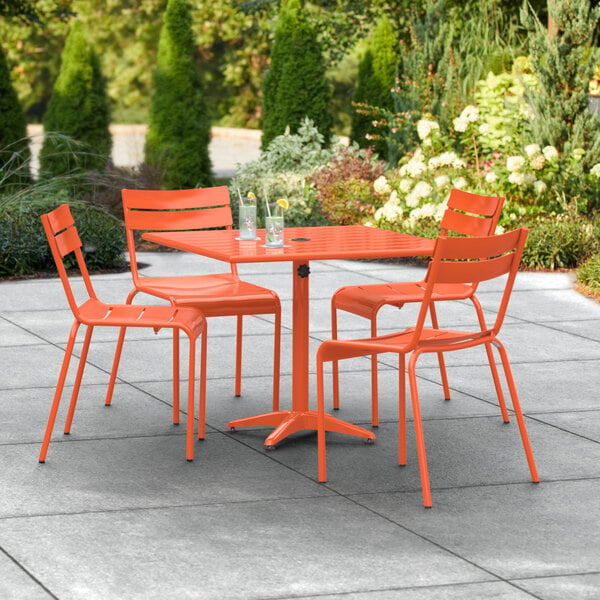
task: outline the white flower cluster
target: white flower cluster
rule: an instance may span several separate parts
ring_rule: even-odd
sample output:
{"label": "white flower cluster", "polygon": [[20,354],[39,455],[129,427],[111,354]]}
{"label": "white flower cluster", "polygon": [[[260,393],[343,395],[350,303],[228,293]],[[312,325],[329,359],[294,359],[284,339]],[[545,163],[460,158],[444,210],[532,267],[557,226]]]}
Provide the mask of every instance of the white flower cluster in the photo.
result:
{"label": "white flower cluster", "polygon": [[453,120],[454,129],[458,132],[464,132],[467,130],[469,123],[473,123],[479,121],[479,109],[472,105],[468,105],[462,112],[460,116]]}
{"label": "white flower cluster", "polygon": [[383,195],[391,193],[392,189],[387,181],[386,177],[382,175],[375,180],[373,184],[373,188],[376,193],[380,195]]}
{"label": "white flower cluster", "polygon": [[422,119],[417,122],[417,131],[419,138],[423,141],[427,140],[430,136],[431,132],[435,130],[439,131],[440,128],[438,123],[435,121],[426,119]]}

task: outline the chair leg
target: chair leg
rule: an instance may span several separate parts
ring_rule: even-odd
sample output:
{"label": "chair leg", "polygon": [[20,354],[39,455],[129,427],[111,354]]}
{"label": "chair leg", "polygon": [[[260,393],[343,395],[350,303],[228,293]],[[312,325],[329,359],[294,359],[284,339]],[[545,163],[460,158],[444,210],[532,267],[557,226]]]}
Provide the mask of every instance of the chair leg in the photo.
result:
{"label": "chair leg", "polygon": [[281,344],[281,309],[279,307],[275,314],[274,350],[273,390],[273,404],[272,408],[273,412],[277,412],[279,409],[280,387],[280,366]]}
{"label": "chair leg", "polygon": [[193,336],[188,334],[189,342],[189,362],[188,385],[187,421],[186,448],[186,460],[189,462],[193,461],[194,455],[194,419],[195,389],[195,340]]}
{"label": "chair leg", "polygon": [[202,333],[201,346],[200,369],[200,381],[199,404],[199,414],[198,435],[198,439],[204,440],[205,434],[206,412],[206,370],[207,348],[207,339],[206,330]]}
{"label": "chair leg", "polygon": [[126,327],[121,327],[120,330],[114,357],[107,393],[105,400],[105,405],[109,406],[111,405],[113,393],[119,365],[126,331]]}
{"label": "chair leg", "polygon": [[[505,423],[509,423],[510,421],[502,388],[492,349],[490,344],[486,344],[485,347],[489,365],[491,370],[495,388],[503,420]],[[480,302],[475,296],[471,296],[471,300],[475,307],[480,327],[482,331],[487,329],[487,327]]]}
{"label": "chair leg", "polygon": [[[333,410],[339,410],[339,361],[334,359],[332,362],[332,374],[333,396]],[[337,310],[334,303],[335,298],[333,296],[331,306],[332,339],[337,339]]]}
{"label": "chair leg", "polygon": [[[371,389],[372,411],[372,427],[378,427],[378,357],[374,353],[371,357]],[[377,313],[375,313],[371,320],[371,337],[377,337]]]}
{"label": "chair leg", "polygon": [[69,366],[74,346],[77,333],[80,323],[76,321],[72,326],[64,356],[49,416],[42,445],[40,454],[38,459],[40,463],[44,463],[46,458],[47,452],[60,402],[61,397]]}
{"label": "chair leg", "polygon": [[399,354],[399,466],[406,466],[406,392],[405,371],[406,367],[404,354]]}
{"label": "chair leg", "polygon": [[506,350],[498,339],[494,343],[499,350],[502,362],[508,385],[509,390],[519,429],[531,476],[533,482],[539,482],[539,478],[525,424],[520,405]]}
{"label": "chair leg", "polygon": [[415,369],[417,359],[419,355],[415,352],[412,355],[409,361],[408,371],[415,432],[416,442],[419,461],[421,479],[424,505],[427,509],[431,507],[431,498],[425,448],[423,432],[420,410]]}
{"label": "chair leg", "polygon": [[172,420],[174,425],[179,425],[180,421],[180,379],[179,375],[180,371],[180,338],[178,329],[174,328],[173,333],[173,399]]}
{"label": "chair leg", "polygon": [[243,316],[238,314],[237,319],[236,344],[236,356],[235,379],[235,396],[237,397],[241,396],[241,377],[242,355],[242,344],[243,322]]}
{"label": "chair leg", "polygon": [[[450,400],[450,393],[445,364],[443,354],[441,351],[437,354],[444,395],[445,400]],[[430,304],[430,313],[433,329],[439,329],[439,325],[433,301]]]}
{"label": "chair leg", "polygon": [[93,330],[93,326],[88,326],[85,337],[76,377],[72,393],[66,421],[64,429],[64,433],[68,435],[70,432],[77,401],[81,383],[86,363],[90,343]]}
{"label": "chair leg", "polygon": [[326,451],[325,428],[324,388],[323,375],[323,362],[318,353],[317,358],[317,429],[318,445],[318,480],[323,483],[327,481],[326,466]]}

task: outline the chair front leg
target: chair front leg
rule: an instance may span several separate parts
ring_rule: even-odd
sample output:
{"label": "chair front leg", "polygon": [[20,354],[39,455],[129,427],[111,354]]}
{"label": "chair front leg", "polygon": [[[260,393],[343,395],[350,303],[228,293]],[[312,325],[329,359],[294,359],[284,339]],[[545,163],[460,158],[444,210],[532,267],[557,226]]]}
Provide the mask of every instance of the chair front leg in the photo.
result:
{"label": "chair front leg", "polygon": [[69,365],[73,350],[77,333],[80,323],[76,320],[71,329],[57,384],[45,432],[40,454],[38,459],[40,463],[44,463],[47,455],[48,448],[57,414],[64,385],[68,371]]}
{"label": "chair front leg", "polygon": [[198,439],[204,440],[205,434],[206,412],[206,371],[207,349],[207,341],[206,328],[201,335],[202,336],[201,343],[200,370],[200,380],[199,403],[199,410]]}
{"label": "chair front leg", "polygon": [[186,446],[186,460],[189,462],[193,461],[194,455],[194,424],[195,384],[195,340],[193,335],[188,332],[189,344],[188,386],[187,421]]}
{"label": "chair front leg", "polygon": [[72,393],[66,421],[64,429],[64,433],[68,435],[70,432],[77,401],[81,383],[87,359],[90,342],[94,327],[88,325],[85,337],[76,377]]}
{"label": "chair front leg", "polygon": [[[339,361],[335,359],[332,362],[332,375],[333,397],[333,410],[339,410]],[[332,339],[337,339],[337,309],[335,305],[335,295],[333,295],[331,303],[331,313],[332,335]]]}
{"label": "chair front leg", "polygon": [[243,324],[243,315],[237,315],[236,338],[236,355],[235,378],[235,396],[237,397],[241,396],[241,379],[242,357],[242,346]]}
{"label": "chair front leg", "polygon": [[399,356],[399,466],[406,466],[406,391],[405,372],[406,368],[405,361],[405,356],[402,352]]}
{"label": "chair front leg", "polygon": [[419,355],[418,352],[414,352],[411,356],[408,367],[409,380],[416,441],[420,470],[424,505],[427,509],[431,507],[431,497],[428,473],[425,448],[418,393],[415,369],[417,360]]}
{"label": "chair front leg", "polygon": [[[372,422],[372,427],[378,427],[378,362],[377,355],[373,354],[371,357],[371,380]],[[377,336],[377,312],[371,317],[371,337],[373,338]]]}
{"label": "chair front leg", "polygon": [[281,344],[281,309],[279,305],[275,315],[274,350],[273,386],[273,403],[272,408],[273,412],[277,412],[279,409],[280,385],[280,366]]}
{"label": "chair front leg", "polygon": [[325,428],[324,388],[323,362],[319,352],[317,352],[317,425],[318,447],[318,478],[319,482],[323,483],[327,481],[326,466],[326,451]]}

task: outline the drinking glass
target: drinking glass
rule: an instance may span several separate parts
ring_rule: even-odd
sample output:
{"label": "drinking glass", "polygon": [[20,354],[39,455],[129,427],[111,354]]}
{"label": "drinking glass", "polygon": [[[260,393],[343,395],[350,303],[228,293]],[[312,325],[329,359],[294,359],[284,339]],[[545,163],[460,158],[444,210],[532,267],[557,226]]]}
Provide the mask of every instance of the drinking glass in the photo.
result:
{"label": "drinking glass", "polygon": [[280,216],[265,216],[266,244],[267,247],[283,247],[284,243],[284,218],[281,214]]}
{"label": "drinking glass", "polygon": [[247,197],[242,200],[240,198],[239,211],[239,240],[256,240],[256,199]]}

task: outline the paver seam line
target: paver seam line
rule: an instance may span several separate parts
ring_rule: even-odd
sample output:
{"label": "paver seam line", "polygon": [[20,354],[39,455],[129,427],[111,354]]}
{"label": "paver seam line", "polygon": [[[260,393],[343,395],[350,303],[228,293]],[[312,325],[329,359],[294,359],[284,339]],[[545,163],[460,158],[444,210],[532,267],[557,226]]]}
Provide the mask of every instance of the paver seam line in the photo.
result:
{"label": "paver seam line", "polygon": [[586,436],[582,434],[566,429],[563,427],[544,421],[538,417],[538,418],[529,414],[525,415],[530,419],[539,423],[553,428],[563,432],[596,444],[600,444],[600,441]]}
{"label": "paver seam line", "polygon": [[22,571],[49,595],[49,597],[55,600],[61,600],[54,594],[28,569],[12,556],[4,547],[0,546],[0,551]]}
{"label": "paver seam line", "polygon": [[589,575],[600,575],[600,571],[590,571],[576,572],[564,574],[544,574],[546,575],[515,577],[511,578],[512,581],[527,581],[533,579],[549,579],[567,577],[579,577]]}

